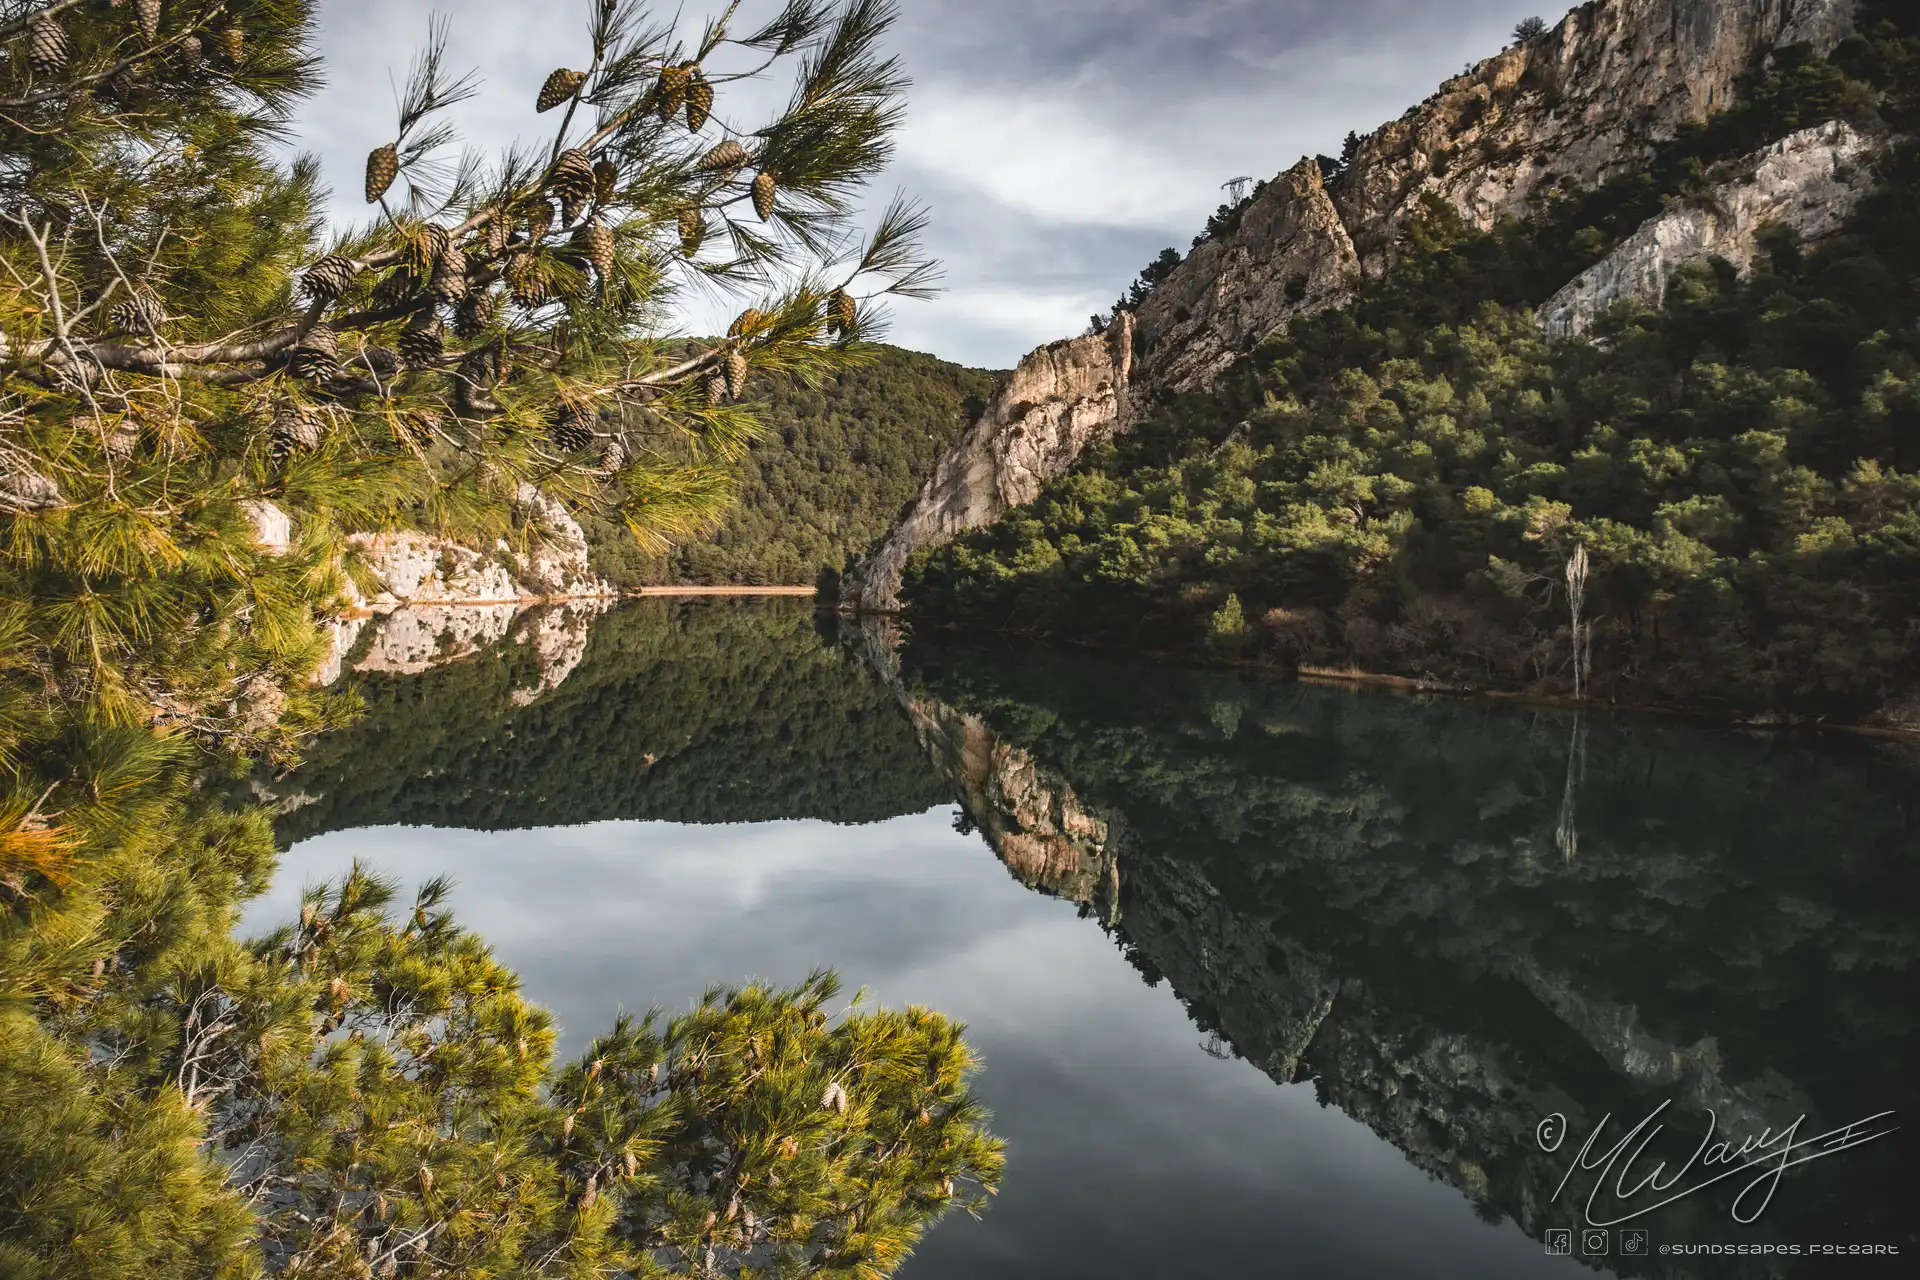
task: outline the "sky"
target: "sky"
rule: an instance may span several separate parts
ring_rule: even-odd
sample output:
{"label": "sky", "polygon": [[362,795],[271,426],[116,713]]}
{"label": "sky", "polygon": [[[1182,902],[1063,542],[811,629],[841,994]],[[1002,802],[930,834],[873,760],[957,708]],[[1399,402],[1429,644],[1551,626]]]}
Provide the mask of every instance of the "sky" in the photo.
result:
{"label": "sky", "polygon": [[[898,189],[925,202],[932,216],[927,242],[945,271],[939,298],[894,306],[888,340],[965,364],[1007,369],[1032,347],[1080,332],[1164,245],[1185,249],[1223,198],[1221,184],[1236,176],[1271,177],[1307,154],[1336,151],[1348,130],[1367,132],[1424,98],[1445,78],[1503,47],[1515,22],[1535,14],[1557,21],[1559,8],[1516,0],[904,0],[889,44],[914,82],[893,163],[873,188],[876,207]],[[320,45],[329,84],[302,114],[294,145],[319,154],[341,218],[364,217],[358,193],[365,154],[393,135],[394,93],[435,13],[451,18],[449,65],[479,73],[479,93],[454,115],[465,143],[485,149],[540,136],[530,100],[550,69],[586,65],[586,0],[322,0]],[[773,10],[776,0],[743,0],[743,22]],[[702,0],[684,0],[688,24],[706,15]],[[708,331],[712,315],[687,314],[691,331]],[[764,90],[769,102],[784,97],[785,80]]]}

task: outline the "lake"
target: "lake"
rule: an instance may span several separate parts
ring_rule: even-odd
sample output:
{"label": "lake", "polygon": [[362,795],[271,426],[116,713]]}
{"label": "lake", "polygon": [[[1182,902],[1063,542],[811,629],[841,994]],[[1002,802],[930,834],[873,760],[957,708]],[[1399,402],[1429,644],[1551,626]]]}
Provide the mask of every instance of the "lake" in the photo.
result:
{"label": "lake", "polygon": [[[1760,1275],[1821,1273],[1810,1245],[1917,1247],[1898,1131],[1916,1088],[1920,759],[1910,747],[1379,694],[1029,650],[906,645],[814,614],[804,600],[644,600],[603,615],[527,614],[466,648],[441,637],[429,662],[362,664],[363,720],[316,745],[299,772],[255,785],[276,806],[287,853],[242,928],[261,932],[296,912],[300,889],[363,861],[413,884],[444,873],[457,882],[452,905],[557,1016],[570,1054],[622,1009],[685,1008],[714,982],[798,979],[823,964],[884,1005],[926,1004],[963,1019],[986,1065],[977,1085],[1009,1150],[1004,1186],[984,1218],[943,1221],[900,1274],[907,1277]],[[1568,1170],[1591,1134],[1591,1164],[1651,1113],[1662,1127],[1634,1165]],[[1720,1138],[1792,1168],[1762,1186],[1763,1162],[1681,1195],[1733,1166],[1693,1157]],[[1842,1258],[1846,1274],[1896,1274],[1898,1257]],[[1748,1249],[1735,1256],[1661,1252],[1700,1246]],[[1818,1148],[1800,1142],[1869,1121]]]}

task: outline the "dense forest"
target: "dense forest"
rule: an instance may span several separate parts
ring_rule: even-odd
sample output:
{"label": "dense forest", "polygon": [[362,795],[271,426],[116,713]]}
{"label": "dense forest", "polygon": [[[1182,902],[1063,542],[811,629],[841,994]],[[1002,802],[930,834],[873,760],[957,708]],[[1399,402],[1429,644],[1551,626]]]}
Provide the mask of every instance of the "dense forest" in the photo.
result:
{"label": "dense forest", "polygon": [[886,530],[941,455],[980,411],[997,375],[877,343],[868,358],[812,387],[790,375],[751,378],[747,392],[762,427],[741,468],[739,500],[714,531],[688,539],[664,555],[648,555],[617,523],[590,516],[585,520],[597,572],[621,588],[664,583],[732,584],[814,584],[824,566],[838,573],[849,556],[863,551]]}
{"label": "dense forest", "polygon": [[[1920,211],[1920,19],[1906,5],[1866,5],[1860,29],[1826,58],[1788,49],[1750,79],[1740,105],[1674,140],[1644,169],[1592,190],[1560,188],[1527,221],[1478,232],[1436,203],[1411,227],[1398,267],[1344,308],[1300,319],[1250,354],[1211,394],[1170,399],[1031,504],[909,566],[905,596],[916,621],[1280,665],[1348,665],[1469,686],[1586,691],[1604,698],[1822,714],[1912,713],[1902,703],[1920,670]],[[1616,308],[1590,340],[1549,341],[1531,314],[1558,286],[1604,255],[1669,200],[1700,197],[1728,162],[1789,133],[1834,118],[1896,136],[1877,167],[1878,184],[1839,237],[1808,249],[1777,233],[1747,278],[1718,263],[1685,271],[1658,310]],[[1569,580],[1585,594],[1576,663]]]}
{"label": "dense forest", "polygon": [[269,784],[274,794],[301,799],[276,825],[285,842],[340,828],[401,823],[487,829],[573,824],[619,818],[703,823],[812,818],[842,823],[877,821],[950,803],[951,793],[930,768],[894,698],[865,666],[820,633],[805,601],[632,601],[593,624],[584,658],[559,687],[524,706],[516,691],[537,682],[540,659],[532,645],[514,640],[418,676],[366,677],[354,683],[367,708],[355,725],[315,741],[298,771]]}
{"label": "dense forest", "polygon": [[[1113,936],[1150,983],[1168,979],[1196,1022],[1283,1082],[1301,1079],[1488,1209],[1537,1233],[1546,1224],[1565,1159],[1543,1158],[1531,1135],[1539,1115],[1634,1114],[1671,1096],[1680,1129],[1695,1132],[1710,1105],[1735,1128],[1757,1115],[1850,1118],[1863,1097],[1903,1108],[1920,1031],[1908,994],[1920,954],[1913,913],[1920,761],[1908,746],[1738,735],[1670,720],[1543,714],[1436,698],[1391,697],[1038,650],[973,652],[916,640],[906,651],[906,683],[923,705],[981,718],[1000,746],[1030,752],[1042,777],[1110,825],[1120,890]],[[1837,1162],[1770,1209],[1760,1229],[1792,1235],[1840,1221],[1886,1239],[1912,1240],[1911,1213],[1881,1178],[1899,1154],[1887,1144]],[[1725,1238],[1734,1225],[1715,1209],[1655,1219],[1656,1231],[1697,1240]]]}

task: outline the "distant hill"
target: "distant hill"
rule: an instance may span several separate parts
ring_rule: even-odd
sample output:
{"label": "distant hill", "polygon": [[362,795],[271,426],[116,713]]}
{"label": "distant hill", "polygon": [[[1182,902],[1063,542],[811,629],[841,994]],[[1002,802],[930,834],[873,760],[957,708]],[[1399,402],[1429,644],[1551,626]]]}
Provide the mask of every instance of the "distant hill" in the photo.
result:
{"label": "distant hill", "polygon": [[884,533],[939,458],[980,410],[998,374],[956,365],[925,354],[882,345],[874,359],[811,390],[788,378],[766,378],[750,384],[750,397],[765,404],[766,432],[744,465],[741,502],[719,530],[661,557],[645,556],[617,525],[585,520],[597,571],[621,587],[678,582],[706,584],[811,584],[824,564],[839,569],[847,556],[861,552]]}

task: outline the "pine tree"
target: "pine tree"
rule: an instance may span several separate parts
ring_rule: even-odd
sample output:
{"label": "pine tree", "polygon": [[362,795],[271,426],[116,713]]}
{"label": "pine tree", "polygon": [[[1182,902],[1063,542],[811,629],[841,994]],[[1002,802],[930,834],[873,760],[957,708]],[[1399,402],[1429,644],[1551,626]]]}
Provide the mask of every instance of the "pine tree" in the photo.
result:
{"label": "pine tree", "polygon": [[[861,190],[886,161],[905,80],[877,44],[895,14],[884,0],[791,0],[758,30],[732,30],[732,11],[684,36],[634,0],[592,0],[587,69],[526,88],[526,109],[554,111],[548,145],[448,166],[443,114],[476,86],[447,70],[438,26],[414,65],[391,134],[369,139],[367,226],[325,228],[312,163],[280,164],[271,146],[318,81],[308,0],[180,0],[111,4],[0,2],[0,36],[17,51],[0,70],[0,864],[0,1272],[27,1275],[390,1275],[435,1269],[556,1275],[600,1262],[625,1273],[734,1274],[739,1232],[776,1231],[807,1270],[886,1272],[922,1225],[957,1200],[944,1179],[992,1186],[999,1157],[963,1084],[971,1065],[952,1025],[932,1014],[819,1016],[832,984],[715,994],[698,1027],[735,1028],[735,1007],[811,1035],[782,1090],[830,1071],[855,1104],[804,1131],[861,1153],[926,1110],[938,1154],[916,1132],[892,1160],[820,1158],[777,1223],[730,1216],[687,1236],[680,1208],[707,1194],[658,1153],[689,1148],[691,1123],[766,1151],[759,1100],[702,1084],[714,1064],[673,1029],[615,1028],[621,1052],[659,1052],[671,1105],[629,1076],[618,1091],[551,1070],[551,1028],[481,942],[451,923],[434,885],[396,921],[390,886],[363,872],[309,901],[297,925],[254,946],[231,937],[239,903],[267,883],[275,853],[266,814],[224,812],[195,777],[295,752],[304,736],[352,711],[308,683],[349,576],[341,534],[396,525],[520,537],[528,485],[627,528],[651,550],[703,526],[723,508],[756,425],[749,406],[708,403],[708,380],[764,371],[814,379],[855,357],[872,307],[828,333],[829,300],[926,293],[917,209],[896,202],[846,257]],[[712,144],[656,110],[662,68],[697,69],[726,46],[798,72],[794,94],[736,166],[702,167]],[[690,285],[738,292],[755,318],[724,343],[689,352],[652,334],[665,308]],[[639,1134],[606,1165],[577,1160],[566,1116],[610,1106]],[[934,1069],[923,1094],[858,1076],[844,1050],[851,1042]],[[560,406],[583,406],[598,448],[560,449],[551,436]],[[752,215],[754,174],[780,173],[777,205]],[[264,530],[283,514],[295,530],[289,550],[269,545]],[[673,1224],[659,1242],[628,1229],[641,1220]],[[684,211],[714,233],[685,242]]]}

